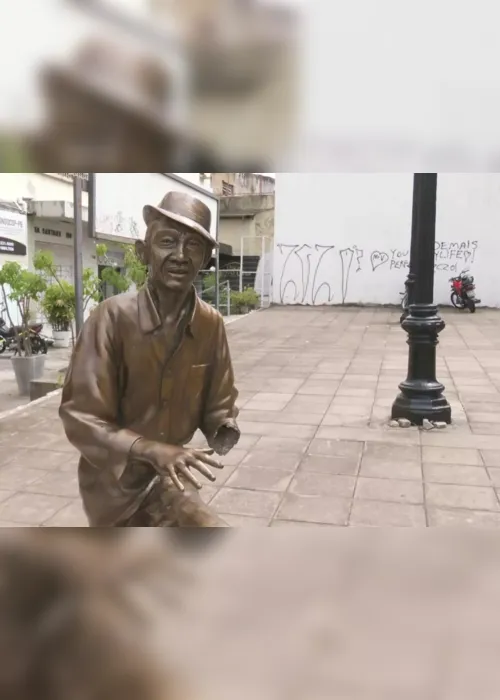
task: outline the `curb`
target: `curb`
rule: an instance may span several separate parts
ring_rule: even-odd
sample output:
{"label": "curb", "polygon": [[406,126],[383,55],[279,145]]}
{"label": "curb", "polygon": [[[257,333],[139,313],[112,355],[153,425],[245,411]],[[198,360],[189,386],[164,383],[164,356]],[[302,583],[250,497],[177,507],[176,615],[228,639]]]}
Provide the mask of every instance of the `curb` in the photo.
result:
{"label": "curb", "polygon": [[41,405],[49,399],[61,394],[62,389],[57,389],[49,393],[45,396],[28,403],[9,410],[2,413],[0,413],[0,421],[4,419],[28,410],[32,407]]}
{"label": "curb", "polygon": [[260,307],[262,308],[255,309],[251,311],[247,314],[240,315],[225,323],[225,325],[230,325],[235,322],[237,322],[246,318],[247,318],[255,313],[256,313],[267,310],[265,307]]}

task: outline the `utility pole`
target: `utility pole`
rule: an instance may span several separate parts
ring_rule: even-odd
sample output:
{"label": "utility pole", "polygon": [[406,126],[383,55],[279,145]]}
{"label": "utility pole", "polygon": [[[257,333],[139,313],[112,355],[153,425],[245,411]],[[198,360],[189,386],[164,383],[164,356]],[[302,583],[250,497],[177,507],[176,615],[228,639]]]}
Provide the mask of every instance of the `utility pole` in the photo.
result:
{"label": "utility pole", "polygon": [[96,189],[95,191],[96,184],[96,180],[95,173],[88,173],[88,184],[87,188],[88,194],[88,236],[91,238],[95,238],[96,233],[95,228],[95,206],[96,202],[95,197]]}
{"label": "utility pole", "polygon": [[436,378],[436,348],[438,344],[438,335],[446,327],[433,300],[434,291],[435,239],[437,181],[437,173],[415,173],[414,178],[413,230],[410,269],[413,276],[411,304],[408,315],[402,322],[402,327],[408,334],[409,355],[407,379],[399,385],[401,392],[397,397],[392,407],[392,419],[406,418],[416,425],[422,425],[423,420],[451,423],[451,408],[443,393],[444,387]]}
{"label": "utility pole", "polygon": [[75,223],[74,252],[74,278],[75,300],[75,314],[76,336],[78,336],[83,326],[84,319],[83,298],[83,231],[82,208],[82,190],[83,192],[82,180],[76,173],[73,178],[74,219]]}

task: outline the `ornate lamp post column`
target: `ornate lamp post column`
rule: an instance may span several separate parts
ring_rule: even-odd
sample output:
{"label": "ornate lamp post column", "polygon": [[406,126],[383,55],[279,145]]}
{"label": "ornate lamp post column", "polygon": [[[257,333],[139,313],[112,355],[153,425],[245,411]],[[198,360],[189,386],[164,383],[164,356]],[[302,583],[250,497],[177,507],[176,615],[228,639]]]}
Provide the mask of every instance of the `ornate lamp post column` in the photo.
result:
{"label": "ornate lamp post column", "polygon": [[400,319],[401,324],[409,314],[409,308],[414,299],[414,287],[416,276],[415,271],[415,267],[417,255],[416,245],[418,240],[417,233],[418,210],[419,202],[419,189],[421,181],[419,177],[414,177],[413,190],[412,219],[410,256],[409,273],[405,282],[406,294],[406,305]]}
{"label": "ornate lamp post column", "polygon": [[402,322],[402,327],[408,334],[409,355],[407,379],[399,385],[401,392],[397,397],[392,408],[392,419],[406,418],[414,424],[421,425],[424,419],[451,423],[451,408],[443,394],[444,386],[436,380],[436,349],[438,342],[438,334],[446,327],[433,301],[434,281],[437,174],[433,173],[414,174],[414,192],[410,273],[413,277],[412,289],[413,295],[408,315]]}

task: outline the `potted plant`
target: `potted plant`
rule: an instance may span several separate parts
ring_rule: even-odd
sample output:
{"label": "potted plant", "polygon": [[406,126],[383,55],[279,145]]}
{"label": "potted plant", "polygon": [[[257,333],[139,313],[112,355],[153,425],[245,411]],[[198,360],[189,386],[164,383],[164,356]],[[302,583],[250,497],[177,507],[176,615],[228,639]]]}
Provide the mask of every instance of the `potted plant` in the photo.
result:
{"label": "potted plant", "polygon": [[[46,281],[39,273],[26,270],[17,262],[7,262],[0,269],[0,285],[9,321],[16,334],[17,355],[11,358],[20,395],[27,397],[30,393],[30,384],[32,380],[42,378],[45,364],[45,354],[33,355],[32,350],[29,324],[31,319],[33,303],[37,303],[46,288]],[[16,304],[21,322],[20,327],[16,327],[13,322],[8,307],[7,298]]]}
{"label": "potted plant", "polygon": [[260,300],[258,293],[252,288],[247,288],[240,292],[232,292],[231,297],[231,306],[235,309],[236,313],[246,314],[258,307]]}
{"label": "potted plant", "polygon": [[70,343],[72,323],[75,315],[75,291],[73,285],[65,280],[61,280],[47,287],[41,305],[45,315],[52,328],[54,340],[54,346],[58,348],[68,348]]}

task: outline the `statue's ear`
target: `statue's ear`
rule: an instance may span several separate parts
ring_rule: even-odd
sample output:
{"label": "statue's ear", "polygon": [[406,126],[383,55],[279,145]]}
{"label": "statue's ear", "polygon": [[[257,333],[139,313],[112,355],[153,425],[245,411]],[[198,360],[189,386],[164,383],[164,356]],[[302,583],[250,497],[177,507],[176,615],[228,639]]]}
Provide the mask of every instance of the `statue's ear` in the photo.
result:
{"label": "statue's ear", "polygon": [[147,247],[144,241],[138,239],[135,243],[135,250],[138,260],[144,265],[148,265],[149,261],[148,260]]}

